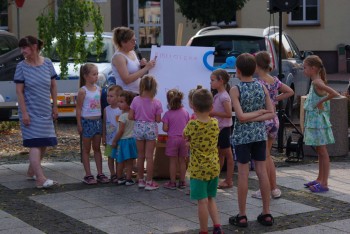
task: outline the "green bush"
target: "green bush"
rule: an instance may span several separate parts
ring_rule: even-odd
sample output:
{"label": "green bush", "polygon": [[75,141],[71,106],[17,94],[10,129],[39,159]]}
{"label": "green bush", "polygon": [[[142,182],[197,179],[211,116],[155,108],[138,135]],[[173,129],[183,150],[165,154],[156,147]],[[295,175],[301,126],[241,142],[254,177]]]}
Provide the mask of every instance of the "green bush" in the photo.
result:
{"label": "green bush", "polygon": [[11,130],[16,129],[19,127],[19,122],[11,121],[2,121],[4,122],[0,122],[0,133],[11,131]]}

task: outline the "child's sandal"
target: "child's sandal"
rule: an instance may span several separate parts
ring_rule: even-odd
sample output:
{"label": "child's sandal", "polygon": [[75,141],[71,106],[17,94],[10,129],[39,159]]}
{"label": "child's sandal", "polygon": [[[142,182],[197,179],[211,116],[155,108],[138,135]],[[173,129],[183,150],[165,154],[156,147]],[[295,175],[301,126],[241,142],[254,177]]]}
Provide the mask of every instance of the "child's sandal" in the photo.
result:
{"label": "child's sandal", "polygon": [[[232,225],[239,227],[247,227],[248,225],[247,216],[243,215],[245,216],[239,216],[239,214],[235,215],[237,216],[233,216],[229,218],[229,223]],[[240,222],[244,220],[245,220],[245,222]]]}
{"label": "child's sandal", "polygon": [[89,176],[85,176],[83,179],[83,182],[88,185],[93,185],[97,184],[97,181],[95,180],[93,175],[87,175]]}
{"label": "child's sandal", "polygon": [[[274,222],[274,219],[271,214],[264,214],[263,216],[262,212],[257,218],[257,221],[261,224],[265,226],[272,226]],[[265,220],[268,218],[270,218],[270,220]]]}
{"label": "child's sandal", "polygon": [[113,183],[117,183],[118,182],[118,178],[117,175],[112,175],[110,179],[111,182]]}

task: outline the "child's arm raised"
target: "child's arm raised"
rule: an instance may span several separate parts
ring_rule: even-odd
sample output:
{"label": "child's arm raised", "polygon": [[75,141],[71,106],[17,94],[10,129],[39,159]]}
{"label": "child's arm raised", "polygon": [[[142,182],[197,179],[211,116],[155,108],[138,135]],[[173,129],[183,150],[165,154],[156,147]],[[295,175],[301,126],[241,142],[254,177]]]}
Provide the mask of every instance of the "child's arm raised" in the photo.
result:
{"label": "child's arm raised", "polygon": [[323,103],[337,96],[339,96],[339,93],[330,87],[325,84],[321,79],[316,79],[318,80],[314,80],[313,83],[315,87],[318,92],[319,93],[326,92],[328,95],[323,98],[318,102],[316,107],[320,110],[323,110],[324,108]]}

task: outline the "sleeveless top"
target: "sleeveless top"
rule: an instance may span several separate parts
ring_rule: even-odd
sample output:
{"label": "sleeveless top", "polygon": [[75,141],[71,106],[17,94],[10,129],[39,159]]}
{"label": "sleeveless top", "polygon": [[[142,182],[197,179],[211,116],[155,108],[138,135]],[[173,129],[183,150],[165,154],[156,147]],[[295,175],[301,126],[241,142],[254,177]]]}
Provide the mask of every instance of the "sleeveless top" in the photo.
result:
{"label": "sleeveless top", "polygon": [[122,113],[122,112],[118,107],[116,108],[112,108],[110,105],[106,107],[106,142],[108,145],[112,145],[113,140],[116,135],[118,131],[118,127],[119,125],[118,120],[119,122],[119,117]]}
{"label": "sleeveless top", "polygon": [[304,132],[304,139],[305,145],[311,145],[315,146],[331,144],[335,143],[335,139],[332,131],[330,119],[330,100],[323,103],[324,110],[319,110],[316,105],[324,97],[317,94],[315,89],[313,83],[311,83],[310,89],[307,97],[304,104],[305,113]]}
{"label": "sleeveless top", "polygon": [[96,85],[95,84],[96,90],[94,91],[90,91],[84,86],[82,87],[85,91],[86,92],[82,108],[82,111],[81,116],[84,117],[90,117],[101,116],[101,110],[100,99],[101,93],[100,88]]}
{"label": "sleeveless top", "polygon": [[[265,93],[262,85],[255,79],[251,82],[241,82],[237,85],[239,92],[239,99],[242,110],[245,113],[256,111],[265,108]],[[246,122],[242,123],[237,119],[235,123],[234,128],[233,139],[234,145],[246,144],[261,141],[265,141],[267,137],[265,125],[264,121],[256,122]]]}
{"label": "sleeveless top", "polygon": [[[120,85],[123,89],[123,90],[130,91],[134,93],[139,93],[139,87],[140,79],[135,80],[135,81],[128,84],[125,84],[120,75],[116,67],[112,62],[111,64],[112,70],[115,77],[116,83],[116,85]],[[127,67],[129,74],[131,74],[137,72],[139,69],[140,71],[140,63],[136,56],[135,52],[133,52],[135,56],[136,59],[135,60],[131,60],[129,57],[122,53],[118,51],[116,51],[112,58],[112,61],[114,57],[120,54],[126,58],[127,62]]]}
{"label": "sleeveless top", "polygon": [[276,98],[278,95],[278,91],[281,87],[282,86],[282,82],[275,76],[273,76],[273,79],[275,81],[271,84],[268,83],[263,80],[259,79],[258,81],[266,87],[269,93],[270,98],[273,103],[274,104],[278,104],[278,100],[277,102]]}

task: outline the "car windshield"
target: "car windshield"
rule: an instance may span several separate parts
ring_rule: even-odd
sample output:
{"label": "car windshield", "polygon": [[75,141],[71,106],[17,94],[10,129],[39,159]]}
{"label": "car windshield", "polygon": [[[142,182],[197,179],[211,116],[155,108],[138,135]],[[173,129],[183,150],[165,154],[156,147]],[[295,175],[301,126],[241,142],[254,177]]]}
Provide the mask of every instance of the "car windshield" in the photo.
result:
{"label": "car windshield", "polygon": [[[87,37],[86,39],[87,41],[85,47],[87,51],[87,61],[85,62],[102,63],[107,63],[111,62],[111,59],[114,52],[113,50],[113,46],[112,39],[110,38],[104,37],[103,40],[104,45],[102,49],[102,53],[98,56],[97,57],[96,47],[92,44],[93,38],[94,37]],[[52,46],[52,50],[50,54],[45,53],[45,51],[43,51],[44,56],[48,57],[54,62],[60,62],[60,60],[56,50],[57,41],[54,41]],[[70,58],[70,61],[73,61],[73,58]]]}
{"label": "car windshield", "polygon": [[215,51],[214,66],[220,65],[226,62],[226,58],[230,56],[234,56],[236,57],[243,53],[249,53],[253,54],[259,51],[266,50],[265,38],[261,37],[241,36],[224,36],[220,35],[218,36],[212,36],[198,37],[193,39],[191,46],[215,47]]}

